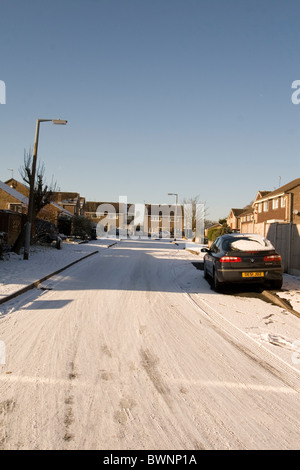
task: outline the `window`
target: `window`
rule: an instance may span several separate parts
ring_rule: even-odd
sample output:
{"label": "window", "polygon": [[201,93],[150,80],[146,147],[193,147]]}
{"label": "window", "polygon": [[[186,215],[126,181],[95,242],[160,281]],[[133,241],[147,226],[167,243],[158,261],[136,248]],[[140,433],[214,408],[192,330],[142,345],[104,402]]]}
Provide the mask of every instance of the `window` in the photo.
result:
{"label": "window", "polygon": [[285,207],[286,204],[284,203],[286,203],[285,196],[281,196],[281,207]]}
{"label": "window", "polygon": [[14,203],[10,203],[9,206],[9,210],[20,213],[22,213],[22,204]]}
{"label": "window", "polygon": [[275,209],[278,209],[279,205],[279,199],[277,198],[275,199],[273,199],[272,204],[273,211]]}
{"label": "window", "polygon": [[211,251],[216,253],[220,251],[221,242],[222,242],[221,238],[219,238],[221,237],[217,238],[215,242],[213,243],[211,247]]}
{"label": "window", "polygon": [[264,212],[267,212],[269,209],[269,201],[265,201],[263,204],[263,208]]}
{"label": "window", "polygon": [[273,248],[270,241],[258,235],[253,236],[245,237],[238,238],[240,237],[233,238],[226,241],[223,247],[224,251],[255,251],[268,250]]}
{"label": "window", "polygon": [[262,203],[259,203],[258,206],[258,213],[261,213],[262,211]]}

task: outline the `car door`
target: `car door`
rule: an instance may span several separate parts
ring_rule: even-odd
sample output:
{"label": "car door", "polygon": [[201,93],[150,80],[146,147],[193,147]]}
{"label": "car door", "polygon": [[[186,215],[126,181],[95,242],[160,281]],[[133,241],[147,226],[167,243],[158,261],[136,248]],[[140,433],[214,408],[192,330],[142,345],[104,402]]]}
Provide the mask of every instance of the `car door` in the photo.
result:
{"label": "car door", "polygon": [[206,267],[207,271],[210,276],[213,276],[215,259],[217,253],[219,252],[220,238],[217,238],[213,244],[212,244],[210,249],[205,258]]}

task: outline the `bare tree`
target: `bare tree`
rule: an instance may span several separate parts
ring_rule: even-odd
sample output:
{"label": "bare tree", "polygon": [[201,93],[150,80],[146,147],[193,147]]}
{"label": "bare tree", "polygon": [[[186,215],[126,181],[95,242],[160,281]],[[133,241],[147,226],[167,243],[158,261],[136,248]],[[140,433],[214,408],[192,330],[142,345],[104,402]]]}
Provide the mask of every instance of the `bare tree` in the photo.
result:
{"label": "bare tree", "polygon": [[[45,183],[45,167],[43,163],[39,163],[36,171],[36,175],[34,184],[33,209],[33,222],[37,216],[41,209],[51,202],[51,198],[55,191],[57,191],[57,186],[56,182],[51,181],[50,185]],[[30,148],[29,152],[24,151],[24,162],[23,166],[19,170],[22,178],[24,182],[30,186],[33,177],[32,172],[32,151]]]}
{"label": "bare tree", "polygon": [[183,198],[183,199],[182,203],[191,205],[192,213],[192,230],[195,231],[197,223],[197,205],[203,205],[204,207],[204,218],[206,218],[207,213],[207,209],[205,201],[204,203],[199,200],[200,198],[200,196],[198,195],[193,197],[187,198]]}

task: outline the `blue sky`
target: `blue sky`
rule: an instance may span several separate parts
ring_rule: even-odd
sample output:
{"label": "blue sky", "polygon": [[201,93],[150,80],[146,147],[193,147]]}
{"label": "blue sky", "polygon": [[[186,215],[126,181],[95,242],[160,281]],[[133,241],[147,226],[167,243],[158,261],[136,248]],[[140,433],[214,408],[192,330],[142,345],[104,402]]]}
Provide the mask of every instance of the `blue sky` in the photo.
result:
{"label": "blue sky", "polygon": [[207,205],[207,218],[215,220],[228,215],[231,207],[243,207],[253,200],[258,190],[271,190],[300,176],[300,106],[292,103],[292,82],[300,79],[299,45],[300,41],[300,0],[25,0],[1,0],[0,31],[0,79],[6,84],[6,104],[0,104],[0,179],[5,182],[11,175],[10,168],[14,168],[14,177],[20,180],[19,169],[23,162],[24,153],[33,145],[37,118],[68,120],[68,126],[55,126],[50,123],[41,123],[38,158],[45,164],[47,180],[54,177],[61,190],[78,192],[88,200],[101,201],[116,201],[125,194],[131,203],[174,203],[168,192],[179,193],[179,200],[199,195],[199,200]]}

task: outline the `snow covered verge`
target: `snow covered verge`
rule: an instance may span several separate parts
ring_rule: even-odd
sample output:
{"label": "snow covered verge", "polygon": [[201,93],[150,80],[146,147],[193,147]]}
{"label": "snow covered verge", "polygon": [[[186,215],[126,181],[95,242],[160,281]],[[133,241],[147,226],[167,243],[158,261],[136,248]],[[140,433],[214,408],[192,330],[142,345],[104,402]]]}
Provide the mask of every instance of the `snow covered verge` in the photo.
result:
{"label": "snow covered verge", "polygon": [[203,248],[208,248],[208,245],[202,244],[200,244],[193,242],[190,241],[185,243],[185,250],[189,251],[198,255],[202,258],[204,257],[205,253],[200,251]]}
{"label": "snow covered verge", "polygon": [[0,300],[8,296],[54,272],[94,252],[105,248],[115,243],[117,240],[109,239],[98,239],[100,240],[91,241],[87,243],[71,242],[70,243],[64,242],[60,250],[50,246],[32,246],[30,250],[29,260],[24,260],[22,254],[18,255],[14,253],[10,253],[5,256],[5,259],[0,261]]}
{"label": "snow covered verge", "polygon": [[288,301],[294,310],[300,313],[300,276],[295,276],[284,274],[283,277],[283,283],[282,290],[276,293],[278,296]]}

